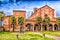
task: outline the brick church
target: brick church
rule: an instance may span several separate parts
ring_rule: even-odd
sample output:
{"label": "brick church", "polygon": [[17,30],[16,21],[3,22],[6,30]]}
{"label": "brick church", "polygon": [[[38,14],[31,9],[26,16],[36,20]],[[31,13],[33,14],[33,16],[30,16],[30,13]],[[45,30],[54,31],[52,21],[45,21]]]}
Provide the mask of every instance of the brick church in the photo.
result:
{"label": "brick church", "polygon": [[[39,8],[34,8],[34,12],[31,14],[32,15],[27,18],[29,19],[26,19],[26,11],[20,10],[13,10],[13,16],[15,16],[17,22],[18,18],[19,17],[21,17],[19,16],[24,17],[24,21],[23,30],[26,31],[26,30],[31,31],[36,31],[41,30],[39,31],[49,30],[53,31],[58,30],[60,30],[60,28],[56,23],[56,18],[54,16],[54,9],[48,6],[48,5],[44,5],[46,6],[43,6]],[[40,25],[42,26],[38,26],[36,23],[36,17],[37,17],[41,16],[43,20],[46,14],[50,19],[50,23],[49,26],[47,26],[43,24]],[[4,23],[4,29],[7,31],[10,29],[11,32],[13,28],[11,26],[11,15],[9,16],[5,16]],[[20,26],[18,25],[18,21],[15,26],[15,29],[13,30],[18,31],[20,30]]]}

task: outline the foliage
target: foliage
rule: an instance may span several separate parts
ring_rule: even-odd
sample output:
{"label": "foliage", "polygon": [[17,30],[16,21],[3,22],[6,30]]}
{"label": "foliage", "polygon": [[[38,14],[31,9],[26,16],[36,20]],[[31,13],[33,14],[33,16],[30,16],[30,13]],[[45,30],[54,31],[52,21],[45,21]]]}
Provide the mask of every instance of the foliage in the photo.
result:
{"label": "foliage", "polygon": [[56,23],[59,24],[60,24],[60,18],[56,18]]}
{"label": "foliage", "polygon": [[2,12],[0,12],[0,21],[4,20],[5,14]]}
{"label": "foliage", "polygon": [[37,24],[38,24],[42,23],[42,18],[41,17],[37,17],[36,20]]}
{"label": "foliage", "polygon": [[2,26],[2,22],[4,19],[5,15],[1,10],[0,15],[0,26]]}
{"label": "foliage", "polygon": [[12,25],[16,24],[16,18],[13,16],[11,17]]}
{"label": "foliage", "polygon": [[50,22],[50,18],[49,17],[45,17],[43,21],[44,24],[48,24],[49,26]]}
{"label": "foliage", "polygon": [[18,20],[18,24],[23,25],[24,23],[24,18],[23,17],[19,17]]}
{"label": "foliage", "polygon": [[13,27],[13,32],[14,30],[14,26],[16,23],[16,18],[13,16],[12,15],[11,19]]}

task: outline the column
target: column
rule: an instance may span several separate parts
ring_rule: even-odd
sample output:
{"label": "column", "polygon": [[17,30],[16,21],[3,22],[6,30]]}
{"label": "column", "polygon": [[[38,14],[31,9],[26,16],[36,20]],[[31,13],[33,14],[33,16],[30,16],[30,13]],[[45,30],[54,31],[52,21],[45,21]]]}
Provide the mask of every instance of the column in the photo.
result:
{"label": "column", "polygon": [[37,25],[36,27],[36,31],[39,31],[37,29]]}
{"label": "column", "polygon": [[47,27],[47,30],[51,30],[49,29],[49,25],[45,26]]}
{"label": "column", "polygon": [[33,24],[32,29],[34,32],[34,26]]}
{"label": "column", "polygon": [[58,23],[58,30],[60,30],[60,25]]}
{"label": "column", "polygon": [[54,24],[53,24],[52,28],[53,26],[52,30],[53,28],[53,31],[55,31],[54,28]]}
{"label": "column", "polygon": [[43,31],[43,27],[41,23],[41,31]]}
{"label": "column", "polygon": [[30,31],[34,31],[34,26],[32,24],[30,27]]}

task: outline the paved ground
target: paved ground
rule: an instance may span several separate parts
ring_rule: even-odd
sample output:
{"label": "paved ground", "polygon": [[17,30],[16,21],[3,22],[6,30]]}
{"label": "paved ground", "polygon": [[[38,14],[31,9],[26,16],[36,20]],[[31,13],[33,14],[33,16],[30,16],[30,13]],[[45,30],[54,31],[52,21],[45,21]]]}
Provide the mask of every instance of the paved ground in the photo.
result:
{"label": "paved ground", "polygon": [[[46,37],[55,39],[56,40],[60,40],[60,37],[48,35],[49,34],[45,34]],[[42,36],[44,35],[38,32],[32,32],[32,33],[41,35]]]}

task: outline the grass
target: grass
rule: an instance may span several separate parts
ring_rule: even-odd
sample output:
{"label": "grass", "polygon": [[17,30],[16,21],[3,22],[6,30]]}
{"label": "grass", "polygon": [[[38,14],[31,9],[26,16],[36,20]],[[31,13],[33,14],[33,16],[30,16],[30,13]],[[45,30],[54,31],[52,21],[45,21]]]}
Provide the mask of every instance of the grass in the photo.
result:
{"label": "grass", "polygon": [[60,36],[60,31],[40,31],[41,33],[46,34],[52,35],[55,36]]}
{"label": "grass", "polygon": [[[51,38],[49,38],[45,37],[45,38],[37,34],[33,34],[32,32],[26,32],[23,34],[22,34],[18,32],[0,32],[0,40],[54,40]],[[16,38],[16,34],[20,35],[19,36],[19,38],[18,39]]]}

